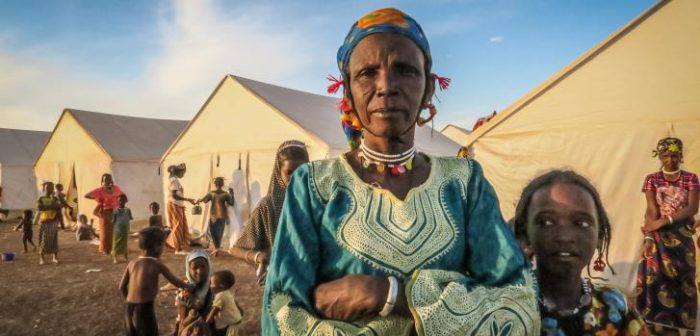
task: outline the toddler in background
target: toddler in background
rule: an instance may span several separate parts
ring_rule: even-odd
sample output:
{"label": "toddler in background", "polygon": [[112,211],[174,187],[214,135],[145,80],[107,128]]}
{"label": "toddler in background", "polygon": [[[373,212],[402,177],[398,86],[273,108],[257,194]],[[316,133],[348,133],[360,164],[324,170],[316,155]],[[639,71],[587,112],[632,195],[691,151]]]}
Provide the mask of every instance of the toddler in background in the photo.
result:
{"label": "toddler in background", "polygon": [[28,209],[24,211],[24,215],[21,220],[19,224],[15,227],[15,231],[22,231],[22,241],[24,249],[24,253],[28,253],[27,243],[31,244],[35,252],[37,250],[36,245],[32,242],[33,236],[33,230],[32,226],[33,222],[33,214],[32,210]]}

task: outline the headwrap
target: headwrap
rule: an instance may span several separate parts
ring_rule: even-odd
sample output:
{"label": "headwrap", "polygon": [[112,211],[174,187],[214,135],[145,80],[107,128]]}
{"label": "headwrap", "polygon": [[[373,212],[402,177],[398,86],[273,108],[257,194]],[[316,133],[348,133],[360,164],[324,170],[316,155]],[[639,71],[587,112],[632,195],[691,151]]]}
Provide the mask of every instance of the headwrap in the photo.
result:
{"label": "headwrap", "polygon": [[426,59],[426,62],[429,66],[432,62],[429,45],[421,27],[415,20],[398,9],[392,8],[382,8],[374,11],[362,17],[352,26],[345,39],[343,45],[338,49],[337,56],[338,67],[342,74],[347,73],[346,69],[351,53],[358,43],[366,36],[376,33],[396,33],[407,37],[416,43],[423,53]]}
{"label": "headwrap", "polygon": [[286,186],[282,179],[280,166],[282,161],[282,152],[289,148],[295,147],[304,151],[308,158],[308,153],[304,143],[296,140],[289,140],[281,144],[278,148],[268,189],[268,194],[262,198],[260,202],[252,212],[245,226],[245,229],[240,239],[236,242],[235,247],[263,251],[270,254],[285,196]]}
{"label": "headwrap", "polygon": [[[328,87],[328,93],[336,93],[343,84],[342,76],[347,74],[347,67],[353,50],[361,40],[369,35],[377,33],[394,33],[402,35],[412,40],[420,48],[424,55],[427,69],[432,67],[432,59],[428,41],[420,25],[412,18],[398,9],[392,8],[383,8],[371,12],[365,15],[353,24],[337,54],[337,62],[341,75],[337,78],[331,75],[326,78],[333,83]],[[337,106],[341,112],[341,118],[342,126],[350,147],[354,151],[359,145],[362,133],[361,123],[343,98]],[[449,85],[451,79],[431,74],[431,78],[437,81],[440,89],[444,91]],[[431,116],[430,120],[435,114],[431,112]]]}
{"label": "headwrap", "polygon": [[[205,301],[209,290],[210,284],[210,277],[212,273],[212,264],[208,254],[204,250],[196,249],[189,253],[186,258],[185,262],[186,270],[186,277],[188,282],[196,285],[195,289],[194,294],[198,300]],[[208,266],[209,273],[205,276],[204,281],[199,283],[194,280],[190,273],[190,262],[197,258],[204,258]]]}
{"label": "headwrap", "polygon": [[654,157],[660,156],[663,153],[667,152],[676,153],[680,153],[682,156],[683,148],[683,143],[679,138],[668,137],[663,139],[659,140],[655,150],[652,151]]}

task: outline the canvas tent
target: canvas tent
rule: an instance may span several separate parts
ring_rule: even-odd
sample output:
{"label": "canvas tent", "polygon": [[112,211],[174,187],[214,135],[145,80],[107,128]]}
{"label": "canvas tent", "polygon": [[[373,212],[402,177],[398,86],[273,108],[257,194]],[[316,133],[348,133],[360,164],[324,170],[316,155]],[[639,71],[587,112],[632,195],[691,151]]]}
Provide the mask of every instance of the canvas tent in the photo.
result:
{"label": "canvas tent", "polygon": [[77,198],[80,213],[91,216],[95,203],[84,198],[84,194],[100,185],[102,173],[112,173],[115,182],[129,197],[129,206],[136,219],[148,219],[148,203],[162,200],[162,186],[159,175],[159,161],[163,153],[186,125],[187,121],[150,119],[66,109],[59,119],[49,139],[35,163],[35,170],[38,182],[46,181],[61,182],[69,192],[69,199]]}
{"label": "canvas tent", "polygon": [[440,132],[448,138],[460,145],[465,143],[471,131],[461,127],[451,124],[446,125]]}
{"label": "canvas tent", "polygon": [[610,250],[611,261],[617,271],[617,276],[606,273],[614,284],[632,289],[642,241],[640,229],[646,204],[640,191],[645,175],[659,169],[659,161],[650,155],[660,137],[677,136],[685,142],[684,169],[700,173],[700,19],[700,0],[675,0],[660,2],[501,112],[490,122],[472,133],[465,144],[473,144],[476,158],[483,166],[487,177],[496,189],[505,218],[514,215],[514,207],[525,184],[537,174],[553,168],[572,168],[592,180],[599,190],[610,217],[613,228],[613,239]]}
{"label": "canvas tent", "polygon": [[2,199],[0,198],[1,208],[17,210],[35,208],[38,195],[36,191],[36,181],[33,169],[33,164],[42,148],[49,136],[50,132],[32,131],[0,128],[0,185],[3,188]]}
{"label": "canvas tent", "polygon": [[[285,140],[296,139],[306,143],[312,160],[336,157],[347,150],[348,146],[341,129],[337,107],[338,98],[323,96],[281,87],[227,74],[221,81],[201,109],[163,157],[162,163],[164,168],[173,164],[186,163],[188,172],[181,181],[187,198],[202,197],[211,187],[212,178],[218,176],[227,177],[227,183],[231,181],[232,173],[238,168],[241,157],[241,171],[246,171],[248,194],[252,193],[249,187],[258,184],[263,196],[266,192],[277,147]],[[419,150],[435,155],[454,156],[459,148],[457,144],[428,127],[418,127],[416,137]],[[196,229],[203,229],[207,215],[194,216],[188,211],[188,223]],[[247,200],[246,195],[236,195],[237,200]],[[256,200],[251,200],[247,206],[253,207]],[[168,183],[166,175],[163,182]]]}

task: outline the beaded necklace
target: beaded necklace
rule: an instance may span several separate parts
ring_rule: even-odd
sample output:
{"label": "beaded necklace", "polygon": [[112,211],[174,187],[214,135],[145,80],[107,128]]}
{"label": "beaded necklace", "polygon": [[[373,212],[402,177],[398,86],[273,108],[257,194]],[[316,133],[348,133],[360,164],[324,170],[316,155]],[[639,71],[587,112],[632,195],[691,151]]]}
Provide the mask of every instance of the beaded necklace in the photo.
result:
{"label": "beaded necklace", "polygon": [[[583,293],[579,300],[579,305],[572,309],[558,309],[552,304],[546,300],[541,295],[538,299],[541,311],[551,316],[544,317],[542,323],[543,332],[547,335],[565,335],[559,320],[561,318],[567,318],[575,316],[581,312],[583,308],[590,306],[592,302],[592,291],[590,283],[585,278],[581,278],[581,285]],[[590,319],[592,316],[585,316],[584,319]],[[590,311],[587,315],[591,315]]]}
{"label": "beaded necklace", "polygon": [[401,175],[412,170],[413,159],[414,159],[416,152],[415,146],[400,154],[386,154],[375,151],[365,145],[364,140],[360,144],[358,154],[363,167],[367,169],[373,166],[380,174],[387,170],[393,175]]}

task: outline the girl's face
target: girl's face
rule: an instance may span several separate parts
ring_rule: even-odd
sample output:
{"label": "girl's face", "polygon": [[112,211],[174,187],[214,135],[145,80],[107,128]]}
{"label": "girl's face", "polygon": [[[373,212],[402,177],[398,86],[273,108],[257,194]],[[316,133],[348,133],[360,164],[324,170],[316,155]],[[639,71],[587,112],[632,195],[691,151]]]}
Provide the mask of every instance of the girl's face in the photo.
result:
{"label": "girl's face", "polygon": [[660,153],[659,157],[664,169],[668,171],[673,171],[677,170],[680,166],[682,156],[680,152],[667,152]]}
{"label": "girl's face", "polygon": [[190,263],[190,275],[194,281],[198,283],[202,283],[206,278],[209,274],[209,268],[208,264],[204,258],[200,257],[193,259]]}
{"label": "girl's face", "polygon": [[126,203],[127,203],[127,199],[124,197],[120,197],[119,200],[119,206],[121,207],[125,207]]}
{"label": "girl's face", "polygon": [[298,167],[307,162],[303,160],[293,160],[289,159],[287,160],[283,160],[280,164],[280,168],[281,178],[284,184],[284,185],[288,185],[290,179],[293,173]]}
{"label": "girl's face", "polygon": [[593,196],[584,189],[576,185],[567,183],[556,183],[537,190],[533,195],[527,211],[527,239],[537,260],[537,267],[547,274],[559,275],[566,275],[572,272],[578,274],[590,261],[598,244],[599,230],[599,221]]}

